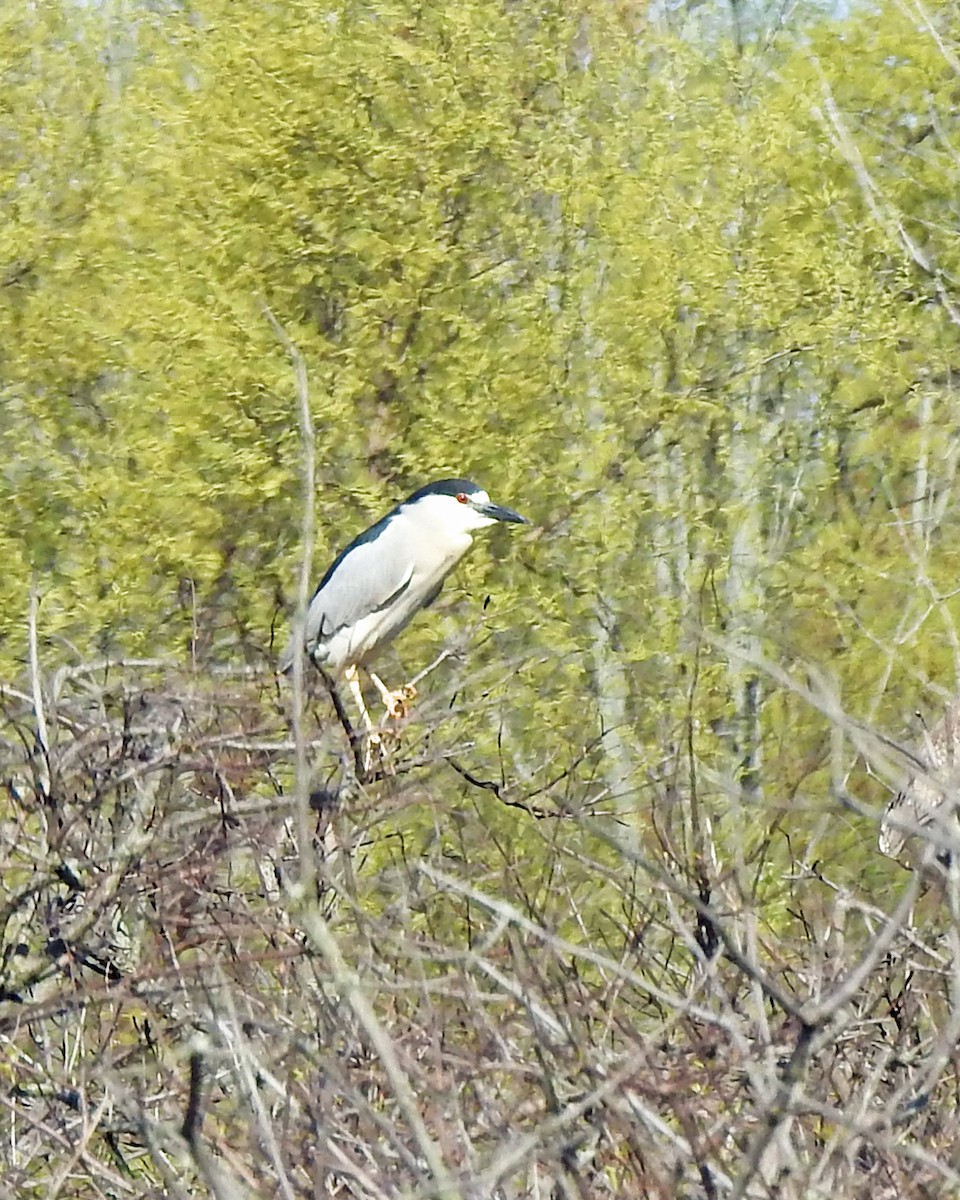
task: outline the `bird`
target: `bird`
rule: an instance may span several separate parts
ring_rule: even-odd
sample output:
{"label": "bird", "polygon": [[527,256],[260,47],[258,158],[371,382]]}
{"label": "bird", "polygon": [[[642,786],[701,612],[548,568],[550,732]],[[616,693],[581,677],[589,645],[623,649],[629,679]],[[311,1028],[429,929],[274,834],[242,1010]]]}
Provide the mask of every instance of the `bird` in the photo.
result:
{"label": "bird", "polygon": [[[474,532],[497,523],[531,524],[529,520],[513,510],[492,502],[487,491],[465,478],[440,479],[419,488],[351,542],[335,558],[320,581],[307,611],[303,634],[303,652],[323,672],[332,679],[344,677],[354,695],[368,732],[374,728],[363,698],[358,671],[361,665],[377,689],[391,718],[403,716],[416,691],[408,684],[392,692],[366,664],[377,652],[401,632],[417,613],[433,604],[446,578],[472,545]],[[291,641],[279,659],[279,671],[290,673],[298,647]]]}
{"label": "bird", "polygon": [[954,821],[948,827],[947,820],[956,815],[960,788],[960,697],[949,705],[941,719],[924,736],[924,745],[915,756],[922,769],[909,778],[904,787],[891,801],[881,821],[878,843],[880,853],[892,858],[899,858],[908,844],[926,829],[930,850],[921,855],[921,860],[935,861],[948,867],[954,855],[942,847],[944,842],[960,833]]}

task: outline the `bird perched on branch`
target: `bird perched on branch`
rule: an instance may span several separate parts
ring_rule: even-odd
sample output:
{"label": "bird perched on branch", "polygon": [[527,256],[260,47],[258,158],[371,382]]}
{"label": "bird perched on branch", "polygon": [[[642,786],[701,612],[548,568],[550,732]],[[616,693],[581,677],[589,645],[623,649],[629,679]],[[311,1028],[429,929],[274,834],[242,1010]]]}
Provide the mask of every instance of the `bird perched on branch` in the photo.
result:
{"label": "bird perched on branch", "polygon": [[[331,564],[317,588],[307,612],[303,636],[303,650],[327,676],[346,678],[369,731],[373,726],[364,703],[357,670],[362,665],[382,697],[390,717],[402,716],[414,692],[410,684],[392,692],[365,664],[382,647],[396,636],[418,612],[434,602],[446,577],[472,545],[474,532],[498,522],[530,524],[522,515],[492,502],[486,491],[466,479],[441,479],[416,491],[348,545]],[[281,657],[278,669],[287,674],[292,668],[296,648],[292,641]]]}
{"label": "bird perched on branch", "polygon": [[903,789],[891,801],[881,822],[878,847],[885,856],[900,858],[908,844],[922,839],[929,847],[917,856],[923,866],[937,862],[946,867],[957,855],[948,848],[948,843],[957,841],[960,829],[956,819],[960,800],[960,697],[952,702],[941,719],[924,736],[923,747],[915,757],[922,769],[909,778]]}

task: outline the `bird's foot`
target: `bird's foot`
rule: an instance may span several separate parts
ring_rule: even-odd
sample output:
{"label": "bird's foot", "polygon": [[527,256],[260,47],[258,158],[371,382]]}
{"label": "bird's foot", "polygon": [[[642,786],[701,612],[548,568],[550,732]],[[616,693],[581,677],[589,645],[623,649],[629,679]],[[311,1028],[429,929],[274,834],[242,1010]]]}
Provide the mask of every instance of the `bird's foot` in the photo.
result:
{"label": "bird's foot", "polygon": [[412,702],[416,699],[417,693],[416,688],[410,684],[405,684],[384,696],[384,701],[388,718],[395,721],[401,720],[407,716]]}
{"label": "bird's foot", "polygon": [[384,775],[394,775],[396,769],[393,763],[394,752],[399,745],[399,738],[393,730],[385,728],[367,730],[364,741],[364,753],[363,758],[364,772],[370,774],[377,765]]}
{"label": "bird's foot", "polygon": [[405,684],[394,690],[390,690],[374,673],[370,672],[370,677],[379,692],[386,711],[386,718],[395,721],[405,718],[408,714],[410,704],[415,698],[417,694],[416,689],[412,684]]}

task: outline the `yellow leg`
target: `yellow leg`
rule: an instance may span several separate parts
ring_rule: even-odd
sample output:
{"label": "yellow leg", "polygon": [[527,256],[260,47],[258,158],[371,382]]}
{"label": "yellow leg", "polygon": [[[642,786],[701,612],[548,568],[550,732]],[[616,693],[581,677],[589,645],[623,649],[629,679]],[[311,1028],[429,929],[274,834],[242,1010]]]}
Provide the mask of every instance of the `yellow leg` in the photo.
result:
{"label": "yellow leg", "polygon": [[365,729],[365,742],[363,764],[366,771],[371,769],[378,754],[382,757],[384,753],[381,734],[374,726],[364,700],[359,680],[358,668],[353,666],[344,671],[344,677],[349,686],[361,715]]}
{"label": "yellow leg", "polygon": [[359,680],[358,670],[356,666],[351,666],[344,673],[344,677],[348,684],[356,702],[366,729],[369,733],[374,727],[372,720],[365,704]]}
{"label": "yellow leg", "polygon": [[374,672],[368,671],[369,676],[380,694],[387,711],[388,717],[395,720],[403,718],[407,715],[409,703],[416,697],[416,688],[410,684],[401,685],[398,689],[392,692]]}

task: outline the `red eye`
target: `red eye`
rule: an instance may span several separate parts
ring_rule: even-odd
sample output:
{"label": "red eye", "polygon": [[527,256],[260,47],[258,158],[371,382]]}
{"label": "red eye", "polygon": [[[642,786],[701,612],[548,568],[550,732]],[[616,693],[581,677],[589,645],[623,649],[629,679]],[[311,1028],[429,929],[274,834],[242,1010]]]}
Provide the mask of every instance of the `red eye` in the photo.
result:
{"label": "red eye", "polygon": [[461,492],[456,495],[456,500],[461,504],[468,504],[469,499],[466,493]]}

